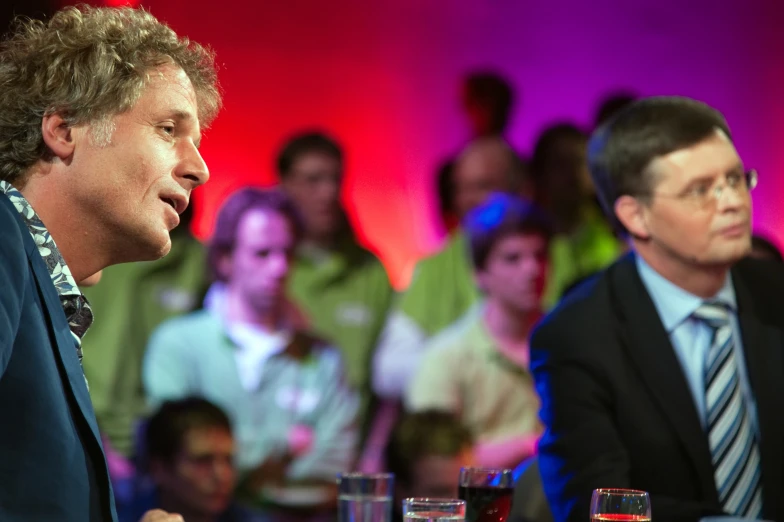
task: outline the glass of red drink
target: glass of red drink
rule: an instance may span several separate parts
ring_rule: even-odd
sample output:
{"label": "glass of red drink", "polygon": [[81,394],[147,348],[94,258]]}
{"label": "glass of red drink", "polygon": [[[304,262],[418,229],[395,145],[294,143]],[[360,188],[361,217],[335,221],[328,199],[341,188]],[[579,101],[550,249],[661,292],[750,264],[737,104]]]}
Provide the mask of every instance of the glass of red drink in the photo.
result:
{"label": "glass of red drink", "polygon": [[482,468],[462,468],[460,473],[459,488],[459,498],[466,501],[466,522],[506,522],[510,512],[514,485],[513,480],[512,470],[508,469]]}

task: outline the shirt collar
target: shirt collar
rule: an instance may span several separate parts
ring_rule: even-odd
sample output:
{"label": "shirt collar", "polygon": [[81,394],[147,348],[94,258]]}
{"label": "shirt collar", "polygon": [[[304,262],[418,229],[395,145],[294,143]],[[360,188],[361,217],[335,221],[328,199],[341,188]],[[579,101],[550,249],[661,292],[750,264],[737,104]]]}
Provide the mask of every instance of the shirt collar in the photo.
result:
{"label": "shirt collar", "polygon": [[4,193],[11,201],[25,223],[34,240],[40,254],[46,265],[53,283],[60,297],[73,296],[80,296],[81,293],[66,263],[49,232],[31,205],[17,189],[4,180],[0,180],[0,192]]}
{"label": "shirt collar", "polygon": [[733,312],[737,312],[737,303],[731,275],[728,274],[722,287],[712,299],[706,300],[683,289],[668,280],[656,271],[637,254],[635,254],[636,265],[640,276],[656,308],[666,330],[670,333],[693,314],[701,304],[707,301],[716,301],[726,304]]}
{"label": "shirt collar", "polygon": [[467,342],[474,348],[481,351],[489,360],[495,361],[508,366],[519,372],[527,372],[527,369],[509,358],[500,351],[497,343],[488,330],[483,317],[485,304],[485,300],[481,300],[470,308],[465,317],[469,323],[465,334]]}

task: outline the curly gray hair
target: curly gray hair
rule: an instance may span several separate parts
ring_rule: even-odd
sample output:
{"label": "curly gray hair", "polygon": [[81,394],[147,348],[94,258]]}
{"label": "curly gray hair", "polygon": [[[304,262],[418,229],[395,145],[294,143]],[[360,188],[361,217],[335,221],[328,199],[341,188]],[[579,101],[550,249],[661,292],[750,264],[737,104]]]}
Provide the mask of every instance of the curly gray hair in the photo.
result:
{"label": "curly gray hair", "polygon": [[45,115],[58,113],[72,126],[92,124],[96,141],[107,142],[111,134],[111,117],[133,107],[147,84],[152,70],[167,63],[181,68],[189,77],[197,96],[200,124],[207,127],[222,106],[213,51],[179,35],[145,10],[126,8],[99,8],[79,6],[62,9],[46,22],[26,19],[17,20],[9,37],[0,44],[0,178],[20,187],[24,185],[26,174],[38,160],[51,160],[51,154],[42,140],[41,122]]}

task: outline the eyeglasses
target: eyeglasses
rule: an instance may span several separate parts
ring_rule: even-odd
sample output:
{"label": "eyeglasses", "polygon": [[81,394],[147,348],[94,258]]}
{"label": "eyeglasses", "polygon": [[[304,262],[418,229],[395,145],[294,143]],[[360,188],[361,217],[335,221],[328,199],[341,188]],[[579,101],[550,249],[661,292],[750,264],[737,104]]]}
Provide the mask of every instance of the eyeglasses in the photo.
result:
{"label": "eyeglasses", "polygon": [[758,174],[756,170],[752,169],[741,173],[735,172],[727,175],[724,183],[717,184],[709,180],[695,184],[684,192],[676,195],[658,193],[654,192],[652,195],[656,197],[671,198],[681,200],[688,204],[697,208],[705,208],[719,201],[724,192],[725,188],[729,187],[738,195],[746,196],[756,187],[758,180]]}

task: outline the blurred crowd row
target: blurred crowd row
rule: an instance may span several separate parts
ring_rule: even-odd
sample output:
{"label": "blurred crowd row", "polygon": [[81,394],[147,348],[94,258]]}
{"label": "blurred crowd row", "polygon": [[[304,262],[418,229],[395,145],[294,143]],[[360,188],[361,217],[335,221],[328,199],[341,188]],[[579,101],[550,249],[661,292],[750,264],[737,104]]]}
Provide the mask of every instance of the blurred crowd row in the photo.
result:
{"label": "blurred crowd row", "polygon": [[[512,88],[498,75],[482,72],[465,78],[462,98],[473,138],[434,173],[442,218],[449,235],[442,249],[417,263],[409,288],[396,294],[379,259],[359,244],[340,203],[344,153],[339,143],[324,133],[306,131],[290,138],[277,157],[278,187],[268,190],[242,189],[230,197],[219,212],[212,237],[206,246],[191,235],[187,212],[172,236],[172,253],[159,261],[111,266],[85,293],[99,317],[83,341],[85,373],[104,440],[120,512],[130,520],[155,504],[184,515],[186,520],[252,520],[254,516],[287,520],[329,520],[335,512],[334,474],[345,470],[395,471],[401,495],[455,497],[458,467],[467,464],[516,468],[534,454],[540,433],[539,402],[528,367],[528,336],[536,321],[575,285],[615,260],[627,248],[602,215],[585,163],[588,130],[563,122],[544,129],[527,159],[511,148],[504,136],[514,99]],[[597,111],[596,126],[634,99],[623,94],[608,98]],[[781,256],[769,242],[756,238],[758,255]]]}

